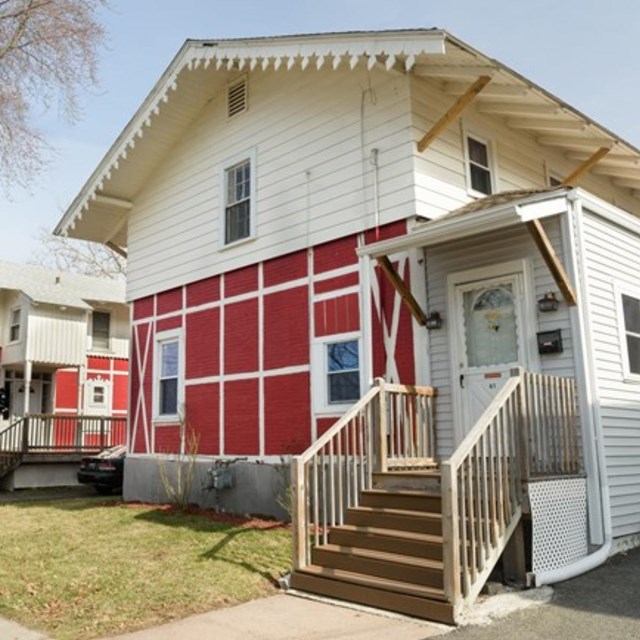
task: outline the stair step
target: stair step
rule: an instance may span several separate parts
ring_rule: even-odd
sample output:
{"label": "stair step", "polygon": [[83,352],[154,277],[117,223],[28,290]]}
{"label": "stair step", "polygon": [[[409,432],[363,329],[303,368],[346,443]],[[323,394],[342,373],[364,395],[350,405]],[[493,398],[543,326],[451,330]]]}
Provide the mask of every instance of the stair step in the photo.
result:
{"label": "stair step", "polygon": [[437,513],[432,513],[417,511],[371,507],[362,507],[348,508],[346,518],[346,524],[375,527],[385,529],[392,529],[437,535],[441,535],[442,531],[441,515]]}
{"label": "stair step", "polygon": [[374,488],[378,489],[401,490],[422,490],[439,492],[440,488],[441,472],[437,469],[423,469],[421,470],[403,470],[383,472],[374,472],[372,480]]}
{"label": "stair step", "polygon": [[443,585],[443,562],[412,557],[399,554],[332,544],[326,544],[313,549],[312,556],[312,561],[314,565],[348,571],[355,573],[384,578],[442,589]]}
{"label": "stair step", "polygon": [[372,577],[336,569],[329,569],[311,565],[300,571],[294,572],[291,577],[292,588],[370,606],[393,611],[424,619],[437,621],[447,624],[454,624],[453,606],[445,601],[442,590],[416,585],[409,585],[403,582],[376,577]]}
{"label": "stair step", "polygon": [[439,492],[431,491],[402,490],[384,489],[372,489],[363,491],[360,497],[361,505],[371,507],[393,508],[419,511],[436,512],[441,512],[441,496]]}
{"label": "stair step", "polygon": [[341,525],[332,529],[329,533],[329,542],[334,544],[375,550],[392,553],[400,553],[407,556],[413,556],[435,560],[442,560],[442,540],[441,536],[414,532],[365,526],[349,525]]}

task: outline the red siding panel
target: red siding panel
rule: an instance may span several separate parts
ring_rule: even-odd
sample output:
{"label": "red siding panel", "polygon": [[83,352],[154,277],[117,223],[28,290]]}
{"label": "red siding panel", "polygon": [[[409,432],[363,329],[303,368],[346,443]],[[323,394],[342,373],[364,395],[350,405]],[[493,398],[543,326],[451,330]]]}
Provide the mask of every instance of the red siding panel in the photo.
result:
{"label": "red siding panel", "polygon": [[255,372],[258,367],[258,303],[257,299],[225,305],[225,334],[224,338],[225,350],[225,373]]}
{"label": "red siding panel", "polygon": [[257,265],[250,265],[250,266],[227,273],[224,277],[224,294],[226,298],[257,290],[258,286],[258,269]]}
{"label": "red siding panel", "polygon": [[77,409],[78,403],[78,372],[75,370],[59,370],[55,376],[55,402],[54,404],[55,410],[68,409]]}
{"label": "red siding panel", "polygon": [[87,368],[91,370],[110,370],[111,366],[111,359],[104,357],[94,357],[90,356],[87,360]]}
{"label": "red siding panel", "polygon": [[161,319],[156,322],[156,331],[159,332],[180,328],[182,327],[182,315],[178,316],[175,316],[168,318]]}
{"label": "red siding panel", "polygon": [[316,423],[317,435],[319,436],[326,432],[341,416],[335,416],[337,417],[323,418],[317,418]]}
{"label": "red siding panel", "polygon": [[248,380],[227,381],[224,385],[225,404],[224,409],[225,420],[224,441],[225,454],[238,455],[255,455],[259,453],[259,418],[258,379],[246,379]]}
{"label": "red siding panel", "polygon": [[359,279],[359,274],[356,272],[337,277],[315,282],[314,285],[314,292],[317,294],[358,285]]}
{"label": "red siding panel", "polygon": [[128,377],[125,375],[114,375],[112,406],[113,410],[126,410],[128,405]]}
{"label": "red siding panel", "polygon": [[180,426],[170,426],[164,425],[159,427],[155,426],[155,453],[180,453]]}
{"label": "red siding panel", "polygon": [[406,234],[407,230],[406,220],[400,220],[395,222],[385,225],[376,229],[370,229],[365,232],[365,243],[368,244],[392,238]]}
{"label": "red siding panel", "polygon": [[319,273],[346,266],[356,264],[358,260],[355,252],[357,244],[356,237],[357,236],[353,235],[320,245],[314,248],[313,257],[314,273]]}
{"label": "red siding panel", "polygon": [[356,331],[360,329],[359,310],[359,298],[357,293],[347,295],[335,298],[331,298],[314,304],[314,311],[315,331],[316,337]]}
{"label": "red siding panel", "polygon": [[194,313],[188,314],[186,318],[186,378],[188,379],[218,375],[220,368],[219,356],[220,312],[218,308],[214,308]]}
{"label": "red siding panel", "polygon": [[217,382],[211,384],[193,385],[186,387],[185,393],[186,409],[186,425],[189,430],[193,429],[199,437],[198,453],[205,455],[219,455],[219,386]]}
{"label": "red siding panel", "polygon": [[134,301],[133,306],[133,318],[136,320],[153,316],[154,310],[154,296],[149,296],[144,298]]}
{"label": "red siding panel", "polygon": [[128,371],[129,367],[129,363],[127,359],[114,359],[114,370],[119,371]]}
{"label": "red siding panel", "polygon": [[307,255],[306,251],[301,251],[273,259],[265,262],[263,274],[264,278],[264,286],[268,287],[284,283],[293,280],[305,277],[307,274]]}
{"label": "red siding panel", "polygon": [[264,365],[266,369],[272,369],[309,363],[309,330],[308,291],[307,287],[298,287],[293,289],[267,295],[264,299]]}
{"label": "red siding panel", "polygon": [[301,453],[309,446],[311,439],[310,388],[308,372],[293,375],[266,377],[264,381],[265,387],[265,451],[266,455],[291,454]]}
{"label": "red siding panel", "polygon": [[220,280],[219,276],[215,276],[189,284],[187,287],[187,306],[192,307],[217,301],[220,299]]}
{"label": "red siding panel", "polygon": [[163,292],[157,295],[157,315],[162,315],[168,313],[177,311],[182,308],[182,301],[183,297],[182,288],[181,287]]}

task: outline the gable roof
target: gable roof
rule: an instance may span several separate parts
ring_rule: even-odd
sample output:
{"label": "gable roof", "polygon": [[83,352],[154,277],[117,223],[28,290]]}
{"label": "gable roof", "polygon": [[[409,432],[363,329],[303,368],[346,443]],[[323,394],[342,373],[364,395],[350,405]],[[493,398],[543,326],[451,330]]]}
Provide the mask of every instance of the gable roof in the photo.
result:
{"label": "gable roof", "polygon": [[0,288],[22,292],[34,302],[84,309],[89,309],[93,307],[92,302],[96,304],[107,303],[125,304],[125,284],[123,280],[111,280],[52,270],[32,265],[15,264],[10,262],[0,261]]}
{"label": "gable roof", "polygon": [[127,246],[126,217],[139,190],[204,105],[241,73],[254,70],[331,69],[381,66],[392,72],[408,73],[441,81],[446,91],[454,97],[463,93],[477,76],[488,75],[493,79],[477,100],[483,111],[507,118],[508,126],[533,133],[540,144],[556,147],[577,161],[587,158],[601,146],[616,148],[598,164],[600,171],[615,180],[618,186],[640,190],[640,150],[564,102],[496,60],[488,57],[445,31],[437,29],[418,29],[369,32],[355,32],[221,40],[187,40],[124,130],[114,143],[55,228],[54,233],[122,246]]}

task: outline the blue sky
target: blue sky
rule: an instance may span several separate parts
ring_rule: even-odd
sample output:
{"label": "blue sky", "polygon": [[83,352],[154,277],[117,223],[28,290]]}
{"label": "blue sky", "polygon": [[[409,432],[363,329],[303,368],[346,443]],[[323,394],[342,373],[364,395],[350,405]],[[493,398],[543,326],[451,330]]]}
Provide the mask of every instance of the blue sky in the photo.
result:
{"label": "blue sky", "polygon": [[600,122],[636,146],[640,146],[638,62],[640,58],[640,5],[636,0],[597,1],[593,0],[482,0],[393,0],[328,0],[295,3],[276,0],[220,2],[216,0],[111,0],[111,7],[102,11],[102,19],[109,33],[107,47],[101,51],[100,87],[82,96],[83,120],[72,127],[57,119],[55,110],[35,118],[57,153],[30,193],[16,190],[10,203],[0,196],[0,211],[4,240],[0,258],[25,263],[40,249],[35,237],[40,227],[52,228],[186,38],[225,38],[333,31],[429,27],[442,28],[511,67]]}

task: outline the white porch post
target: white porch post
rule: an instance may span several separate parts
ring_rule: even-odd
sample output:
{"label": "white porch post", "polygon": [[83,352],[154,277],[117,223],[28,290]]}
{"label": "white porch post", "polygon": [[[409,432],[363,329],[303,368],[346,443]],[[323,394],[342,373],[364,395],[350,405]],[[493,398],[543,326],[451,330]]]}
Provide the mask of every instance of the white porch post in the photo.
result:
{"label": "white porch post", "polygon": [[29,414],[30,410],[30,397],[32,377],[32,361],[28,360],[25,362],[24,379],[24,403],[23,414],[25,415]]}

